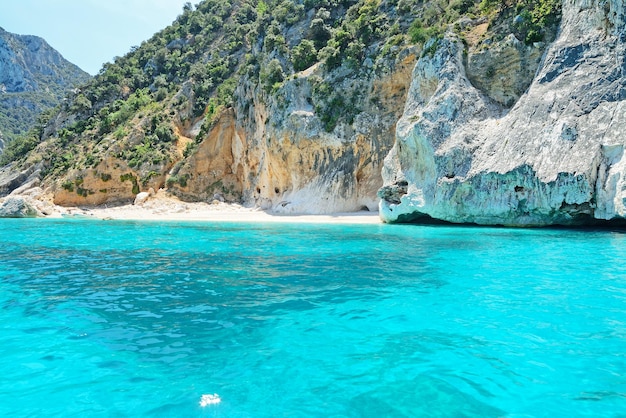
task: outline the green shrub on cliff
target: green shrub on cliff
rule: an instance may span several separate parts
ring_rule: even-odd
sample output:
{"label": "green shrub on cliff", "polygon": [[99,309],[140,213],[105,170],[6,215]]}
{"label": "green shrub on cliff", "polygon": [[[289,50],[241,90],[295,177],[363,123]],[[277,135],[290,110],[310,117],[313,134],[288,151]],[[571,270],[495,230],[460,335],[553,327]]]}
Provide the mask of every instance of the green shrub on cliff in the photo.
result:
{"label": "green shrub on cliff", "polygon": [[415,20],[409,29],[409,35],[412,42],[415,43],[423,44],[431,38],[439,36],[441,33],[441,29],[436,26],[424,27],[421,21]]}
{"label": "green shrub on cliff", "polygon": [[40,143],[46,126],[56,109],[49,109],[42,112],[38,117],[36,121],[35,126],[26,133],[19,136],[8,142],[8,143],[0,155],[0,166],[3,166],[15,161],[21,160]]}
{"label": "green shrub on cliff", "polygon": [[516,30],[522,39],[528,44],[543,41],[545,37],[546,29],[556,26],[560,18],[562,0],[482,0],[478,8],[484,13],[492,13],[497,11],[501,13],[511,10],[515,12],[515,15],[512,27]]}
{"label": "green shrub on cliff", "polygon": [[532,2],[529,1],[519,2],[516,8],[519,18],[519,23],[516,24],[517,28],[524,36],[524,41],[528,44],[543,41],[546,28],[556,24],[561,12],[561,0],[540,0]]}
{"label": "green shrub on cliff", "polygon": [[276,85],[284,80],[284,74],[282,66],[278,59],[272,59],[261,71],[260,80],[266,91],[270,92]]}
{"label": "green shrub on cliff", "polygon": [[296,46],[295,46],[291,52],[291,61],[295,71],[301,71],[309,67],[314,64],[317,60],[317,53],[314,42],[308,39],[304,39]]}

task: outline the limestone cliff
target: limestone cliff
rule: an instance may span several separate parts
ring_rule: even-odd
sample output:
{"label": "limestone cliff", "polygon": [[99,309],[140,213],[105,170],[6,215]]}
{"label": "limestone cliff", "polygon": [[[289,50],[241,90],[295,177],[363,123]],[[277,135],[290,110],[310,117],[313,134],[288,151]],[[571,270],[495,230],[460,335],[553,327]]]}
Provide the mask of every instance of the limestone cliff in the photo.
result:
{"label": "limestone cliff", "polygon": [[[243,82],[235,92],[236,100],[232,107],[220,110],[206,133],[199,134],[198,122],[187,127],[180,126],[175,145],[165,161],[137,167],[125,160],[123,148],[140,147],[145,140],[145,132],[138,128],[123,141],[117,142],[109,139],[82,149],[81,154],[98,153],[100,157],[93,167],[71,169],[51,186],[54,203],[64,206],[91,205],[132,201],[139,191],[163,189],[185,201],[229,201],[282,213],[328,213],[378,209],[377,191],[382,184],[381,171],[383,160],[392,146],[396,122],[401,114],[416,58],[415,51],[409,49],[386,75],[343,80],[347,85],[340,90],[347,96],[365,91],[352,105],[361,108],[351,124],[339,122],[331,132],[327,131],[312,105],[312,88],[321,81],[321,69],[312,68],[285,82],[274,95],[267,95],[261,87],[251,82]],[[38,149],[43,154],[50,154],[47,142]],[[195,145],[189,155],[183,156],[186,145]],[[381,109],[380,101],[386,102],[387,109]],[[197,145],[192,137],[201,138]],[[61,116],[61,125],[67,124]]]}
{"label": "limestone cliff", "polygon": [[[235,92],[238,100],[233,109],[223,112],[213,128],[195,152],[175,174],[185,182],[170,184],[170,191],[184,199],[209,201],[217,196],[230,201],[240,199],[246,206],[254,206],[280,213],[326,213],[362,210],[377,210],[378,202],[375,194],[382,183],[381,171],[383,159],[391,148],[396,122],[399,118],[410,82],[410,74],[416,58],[414,53],[408,51],[387,75],[380,77],[346,78],[339,90],[348,97],[364,91],[352,105],[361,109],[352,124],[340,123],[330,133],[326,130],[313,105],[312,91],[321,79],[321,68],[312,68],[285,82],[279,91],[269,97],[256,85],[244,82]],[[386,102],[387,110],[380,109],[379,101]]]}
{"label": "limestone cliff", "polygon": [[494,224],[523,226],[592,224],[604,221],[620,222],[626,219],[626,161],[623,157],[626,143],[626,20],[624,3],[620,0],[564,0],[562,21],[556,40],[549,46],[529,87],[508,110],[491,90],[482,87],[480,82],[472,83],[466,69],[461,41],[450,32],[437,46],[435,54],[422,56],[416,65],[404,113],[397,126],[395,145],[386,159],[383,171],[384,187],[379,191],[381,216],[386,222],[397,222],[434,219],[458,223]]}

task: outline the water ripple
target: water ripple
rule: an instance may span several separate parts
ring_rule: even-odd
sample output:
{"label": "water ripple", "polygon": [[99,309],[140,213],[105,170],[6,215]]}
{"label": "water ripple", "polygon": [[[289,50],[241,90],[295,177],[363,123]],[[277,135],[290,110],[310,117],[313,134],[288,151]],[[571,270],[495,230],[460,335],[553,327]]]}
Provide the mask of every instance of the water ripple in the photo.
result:
{"label": "water ripple", "polygon": [[55,416],[64,415],[207,416],[197,403],[204,393],[219,393],[222,402],[209,412],[215,416],[241,417],[300,416],[471,416],[604,415],[626,409],[626,308],[625,235],[603,232],[378,226],[233,225],[90,222],[24,220],[13,222],[2,221],[0,257],[0,349],[5,379],[0,385],[0,415]]}

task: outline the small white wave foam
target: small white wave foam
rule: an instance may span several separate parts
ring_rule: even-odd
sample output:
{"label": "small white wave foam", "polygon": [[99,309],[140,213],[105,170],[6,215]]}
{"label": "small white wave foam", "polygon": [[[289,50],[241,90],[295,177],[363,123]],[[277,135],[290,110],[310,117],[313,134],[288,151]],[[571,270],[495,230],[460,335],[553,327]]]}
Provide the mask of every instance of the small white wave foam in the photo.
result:
{"label": "small white wave foam", "polygon": [[218,404],[222,401],[221,400],[220,396],[217,394],[203,394],[201,397],[200,401],[200,405],[201,407],[205,407],[211,405]]}

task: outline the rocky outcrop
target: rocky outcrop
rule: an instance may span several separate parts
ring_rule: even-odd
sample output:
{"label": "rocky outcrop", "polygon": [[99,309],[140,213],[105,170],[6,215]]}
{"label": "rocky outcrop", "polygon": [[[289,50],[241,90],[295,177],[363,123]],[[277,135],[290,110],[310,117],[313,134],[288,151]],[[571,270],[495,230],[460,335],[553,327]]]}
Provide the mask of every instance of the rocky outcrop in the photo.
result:
{"label": "rocky outcrop", "polygon": [[142,180],[139,175],[122,160],[111,157],[100,162],[95,168],[71,172],[71,180],[65,180],[53,188],[52,195],[54,204],[67,207],[84,205],[93,206],[109,203],[133,203],[137,195],[143,190],[147,191],[163,184],[165,176],[159,175],[153,177],[149,176]]}
{"label": "rocky outcrop", "polygon": [[68,62],[42,38],[28,35],[18,35],[10,33],[0,28],[0,83],[3,93],[11,93],[43,90],[47,85],[40,85],[47,81],[52,82],[65,88],[70,87],[78,80],[87,81],[90,76],[75,65]]}
{"label": "rocky outcrop", "polygon": [[397,125],[395,145],[385,161],[383,172],[384,186],[379,192],[381,217],[386,222],[441,220],[449,222],[524,226],[592,224],[605,221],[621,222],[626,218],[626,161],[624,155],[626,124],[626,23],[625,8],[622,0],[564,0],[563,17],[556,41],[550,45],[530,86],[509,111],[472,84],[466,74],[460,41],[449,33],[433,55],[425,55],[417,62],[404,114]]}
{"label": "rocky outcrop", "polygon": [[173,172],[173,178],[177,182],[170,181],[170,190],[180,198],[189,201],[199,201],[210,202],[218,195],[231,201],[239,201],[242,195],[245,178],[241,161],[246,148],[243,142],[247,136],[236,125],[235,115],[232,108],[223,112],[215,125],[208,135],[199,145],[195,153],[187,160],[183,166]]}
{"label": "rocky outcrop", "polygon": [[40,180],[41,164],[37,164],[30,166],[23,170],[18,170],[13,163],[4,167],[0,167],[0,196],[6,196],[12,193],[22,190],[38,186]]}
{"label": "rocky outcrop", "polygon": [[[341,6],[332,10],[294,10],[293,25],[268,20],[234,4],[230,22],[255,22],[251,37],[241,44],[236,40],[252,26],[214,37],[198,36],[191,15],[216,20],[205,6],[188,12],[158,37],[166,43],[147,43],[104,69],[91,85],[76,93],[43,128],[40,140],[28,155],[0,174],[0,196],[34,186],[58,205],[73,206],[135,201],[140,192],[164,190],[185,201],[229,201],[282,213],[326,213],[378,208],[377,190],[382,218],[388,222],[436,220],[463,223],[515,225],[583,224],[624,219],[624,120],[624,5],[614,0],[564,0],[562,25],[552,44],[553,29],[545,30],[544,42],[532,43],[535,36],[525,37],[511,25],[527,15],[505,2],[494,14],[468,14],[451,25],[446,36],[423,44],[425,16],[407,20],[400,4],[380,2],[376,15],[394,25],[367,26],[370,7],[352,6],[350,14]],[[317,20],[325,29],[306,40],[302,33]],[[328,25],[346,15],[342,29]],[[556,26],[560,9],[556,7],[551,25]],[[39,177],[29,168],[42,163]],[[180,65],[181,55],[193,61]]]}
{"label": "rocky outcrop", "polygon": [[6,198],[0,202],[0,218],[30,218],[38,216],[38,211],[23,197],[16,196],[16,197],[11,196]]}

